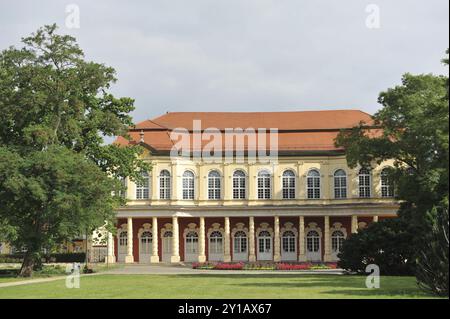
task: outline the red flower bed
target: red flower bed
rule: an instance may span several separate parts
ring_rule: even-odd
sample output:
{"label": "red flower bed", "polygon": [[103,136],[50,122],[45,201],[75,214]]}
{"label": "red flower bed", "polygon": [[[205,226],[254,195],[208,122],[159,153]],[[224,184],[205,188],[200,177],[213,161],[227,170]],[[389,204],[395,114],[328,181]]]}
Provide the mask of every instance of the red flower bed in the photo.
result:
{"label": "red flower bed", "polygon": [[276,265],[276,269],[279,270],[307,270],[311,268],[312,264],[308,263],[293,264],[283,263],[279,263]]}
{"label": "red flower bed", "polygon": [[214,269],[219,270],[241,270],[244,268],[244,264],[242,263],[218,263],[214,265]]}
{"label": "red flower bed", "polygon": [[192,266],[193,269],[202,269],[206,270],[210,269],[219,270],[310,270],[333,269],[337,269],[337,263],[323,263],[317,264],[308,262],[296,263],[272,263],[264,264],[252,263],[246,264],[242,262],[234,263],[227,263],[223,262],[211,263],[208,262],[204,263],[193,263]]}

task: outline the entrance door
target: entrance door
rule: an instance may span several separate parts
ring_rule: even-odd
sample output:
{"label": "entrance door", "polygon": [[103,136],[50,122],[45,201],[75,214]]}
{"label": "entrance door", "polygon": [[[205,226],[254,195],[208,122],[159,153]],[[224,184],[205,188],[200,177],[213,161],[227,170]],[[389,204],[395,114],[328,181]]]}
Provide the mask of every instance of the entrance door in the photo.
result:
{"label": "entrance door", "polygon": [[293,231],[287,230],[282,235],[282,241],[281,260],[284,261],[296,261],[297,259],[296,242],[297,242],[295,234]]}
{"label": "entrance door", "polygon": [[172,231],[165,231],[162,238],[162,261],[165,262],[170,262],[171,257],[172,253],[172,245],[173,235]]}
{"label": "entrance door", "polygon": [[150,263],[150,259],[152,252],[152,233],[149,231],[143,231],[140,237],[139,245],[139,262],[142,263]]}
{"label": "entrance door", "polygon": [[345,239],[344,233],[342,231],[338,230],[337,230],[333,232],[331,237],[332,245],[332,251],[331,256],[333,260],[339,260],[338,255],[341,251],[343,243]]}
{"label": "entrance door", "polygon": [[261,231],[258,235],[258,254],[257,259],[260,260],[272,260],[273,258],[272,245],[272,238],[269,232],[267,231]]}
{"label": "entrance door", "polygon": [[214,231],[210,234],[209,239],[208,254],[209,252],[208,260],[211,261],[223,261],[223,237],[221,232],[219,231]]}
{"label": "entrance door", "polygon": [[314,230],[312,230],[307,233],[307,238],[306,242],[307,246],[307,260],[309,261],[316,262],[321,261],[321,249],[320,236],[318,232]]}
{"label": "entrance door", "polygon": [[128,238],[127,231],[122,231],[119,233],[118,242],[118,262],[125,262],[125,258],[127,254],[127,250]]}
{"label": "entrance door", "polygon": [[233,261],[248,261],[248,253],[247,236],[245,232],[243,231],[238,231],[234,234],[233,243]]}
{"label": "entrance door", "polygon": [[184,261],[187,262],[194,262],[198,261],[198,236],[197,232],[193,231],[191,231],[186,234],[185,243],[185,256]]}

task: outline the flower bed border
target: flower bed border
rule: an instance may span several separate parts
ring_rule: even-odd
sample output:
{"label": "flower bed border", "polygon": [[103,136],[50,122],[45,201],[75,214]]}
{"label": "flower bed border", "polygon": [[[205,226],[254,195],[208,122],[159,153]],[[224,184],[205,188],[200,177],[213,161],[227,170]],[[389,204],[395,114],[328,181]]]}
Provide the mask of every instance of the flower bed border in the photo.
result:
{"label": "flower bed border", "polygon": [[259,262],[252,263],[236,262],[207,262],[203,263],[193,263],[192,266],[193,269],[206,270],[257,270],[269,271],[267,270],[276,271],[284,271],[307,270],[318,270],[333,269],[337,269],[337,263],[315,263],[303,262],[299,263],[279,262],[269,262],[265,263]]}

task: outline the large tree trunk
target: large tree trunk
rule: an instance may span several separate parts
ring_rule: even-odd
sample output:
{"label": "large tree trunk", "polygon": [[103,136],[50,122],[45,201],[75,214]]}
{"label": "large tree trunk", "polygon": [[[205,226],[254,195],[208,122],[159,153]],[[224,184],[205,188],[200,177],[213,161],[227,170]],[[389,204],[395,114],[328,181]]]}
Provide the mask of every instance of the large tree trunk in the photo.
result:
{"label": "large tree trunk", "polygon": [[40,260],[37,259],[40,258],[38,253],[30,251],[27,251],[24,257],[24,259],[20,270],[18,276],[21,277],[31,277],[32,273],[35,268],[35,266],[39,265],[40,261]]}

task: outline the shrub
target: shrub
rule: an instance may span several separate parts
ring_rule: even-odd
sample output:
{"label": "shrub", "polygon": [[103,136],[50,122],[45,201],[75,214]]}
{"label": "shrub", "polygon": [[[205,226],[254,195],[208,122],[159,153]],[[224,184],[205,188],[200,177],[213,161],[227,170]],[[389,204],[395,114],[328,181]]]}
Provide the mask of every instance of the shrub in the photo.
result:
{"label": "shrub", "polygon": [[[56,253],[44,255],[42,257],[42,262],[49,263],[67,263],[80,262],[84,262],[86,254],[84,253]],[[24,255],[23,253],[17,253],[15,254],[4,254],[0,255],[0,263],[22,263]]]}
{"label": "shrub", "polygon": [[80,253],[54,253],[44,256],[44,258],[45,262],[58,263],[67,263],[80,262],[84,262],[86,257],[86,253],[82,252]]}
{"label": "shrub", "polygon": [[414,240],[413,232],[408,231],[408,223],[401,218],[393,218],[384,220],[376,223],[372,223],[369,227],[351,235],[349,239],[345,240],[342,248],[342,252],[338,255],[339,259],[338,266],[347,270],[359,273],[365,273],[366,266],[369,264],[376,264],[380,269],[380,273],[384,275],[410,275],[414,274],[415,263],[414,258],[416,247],[411,244]]}

